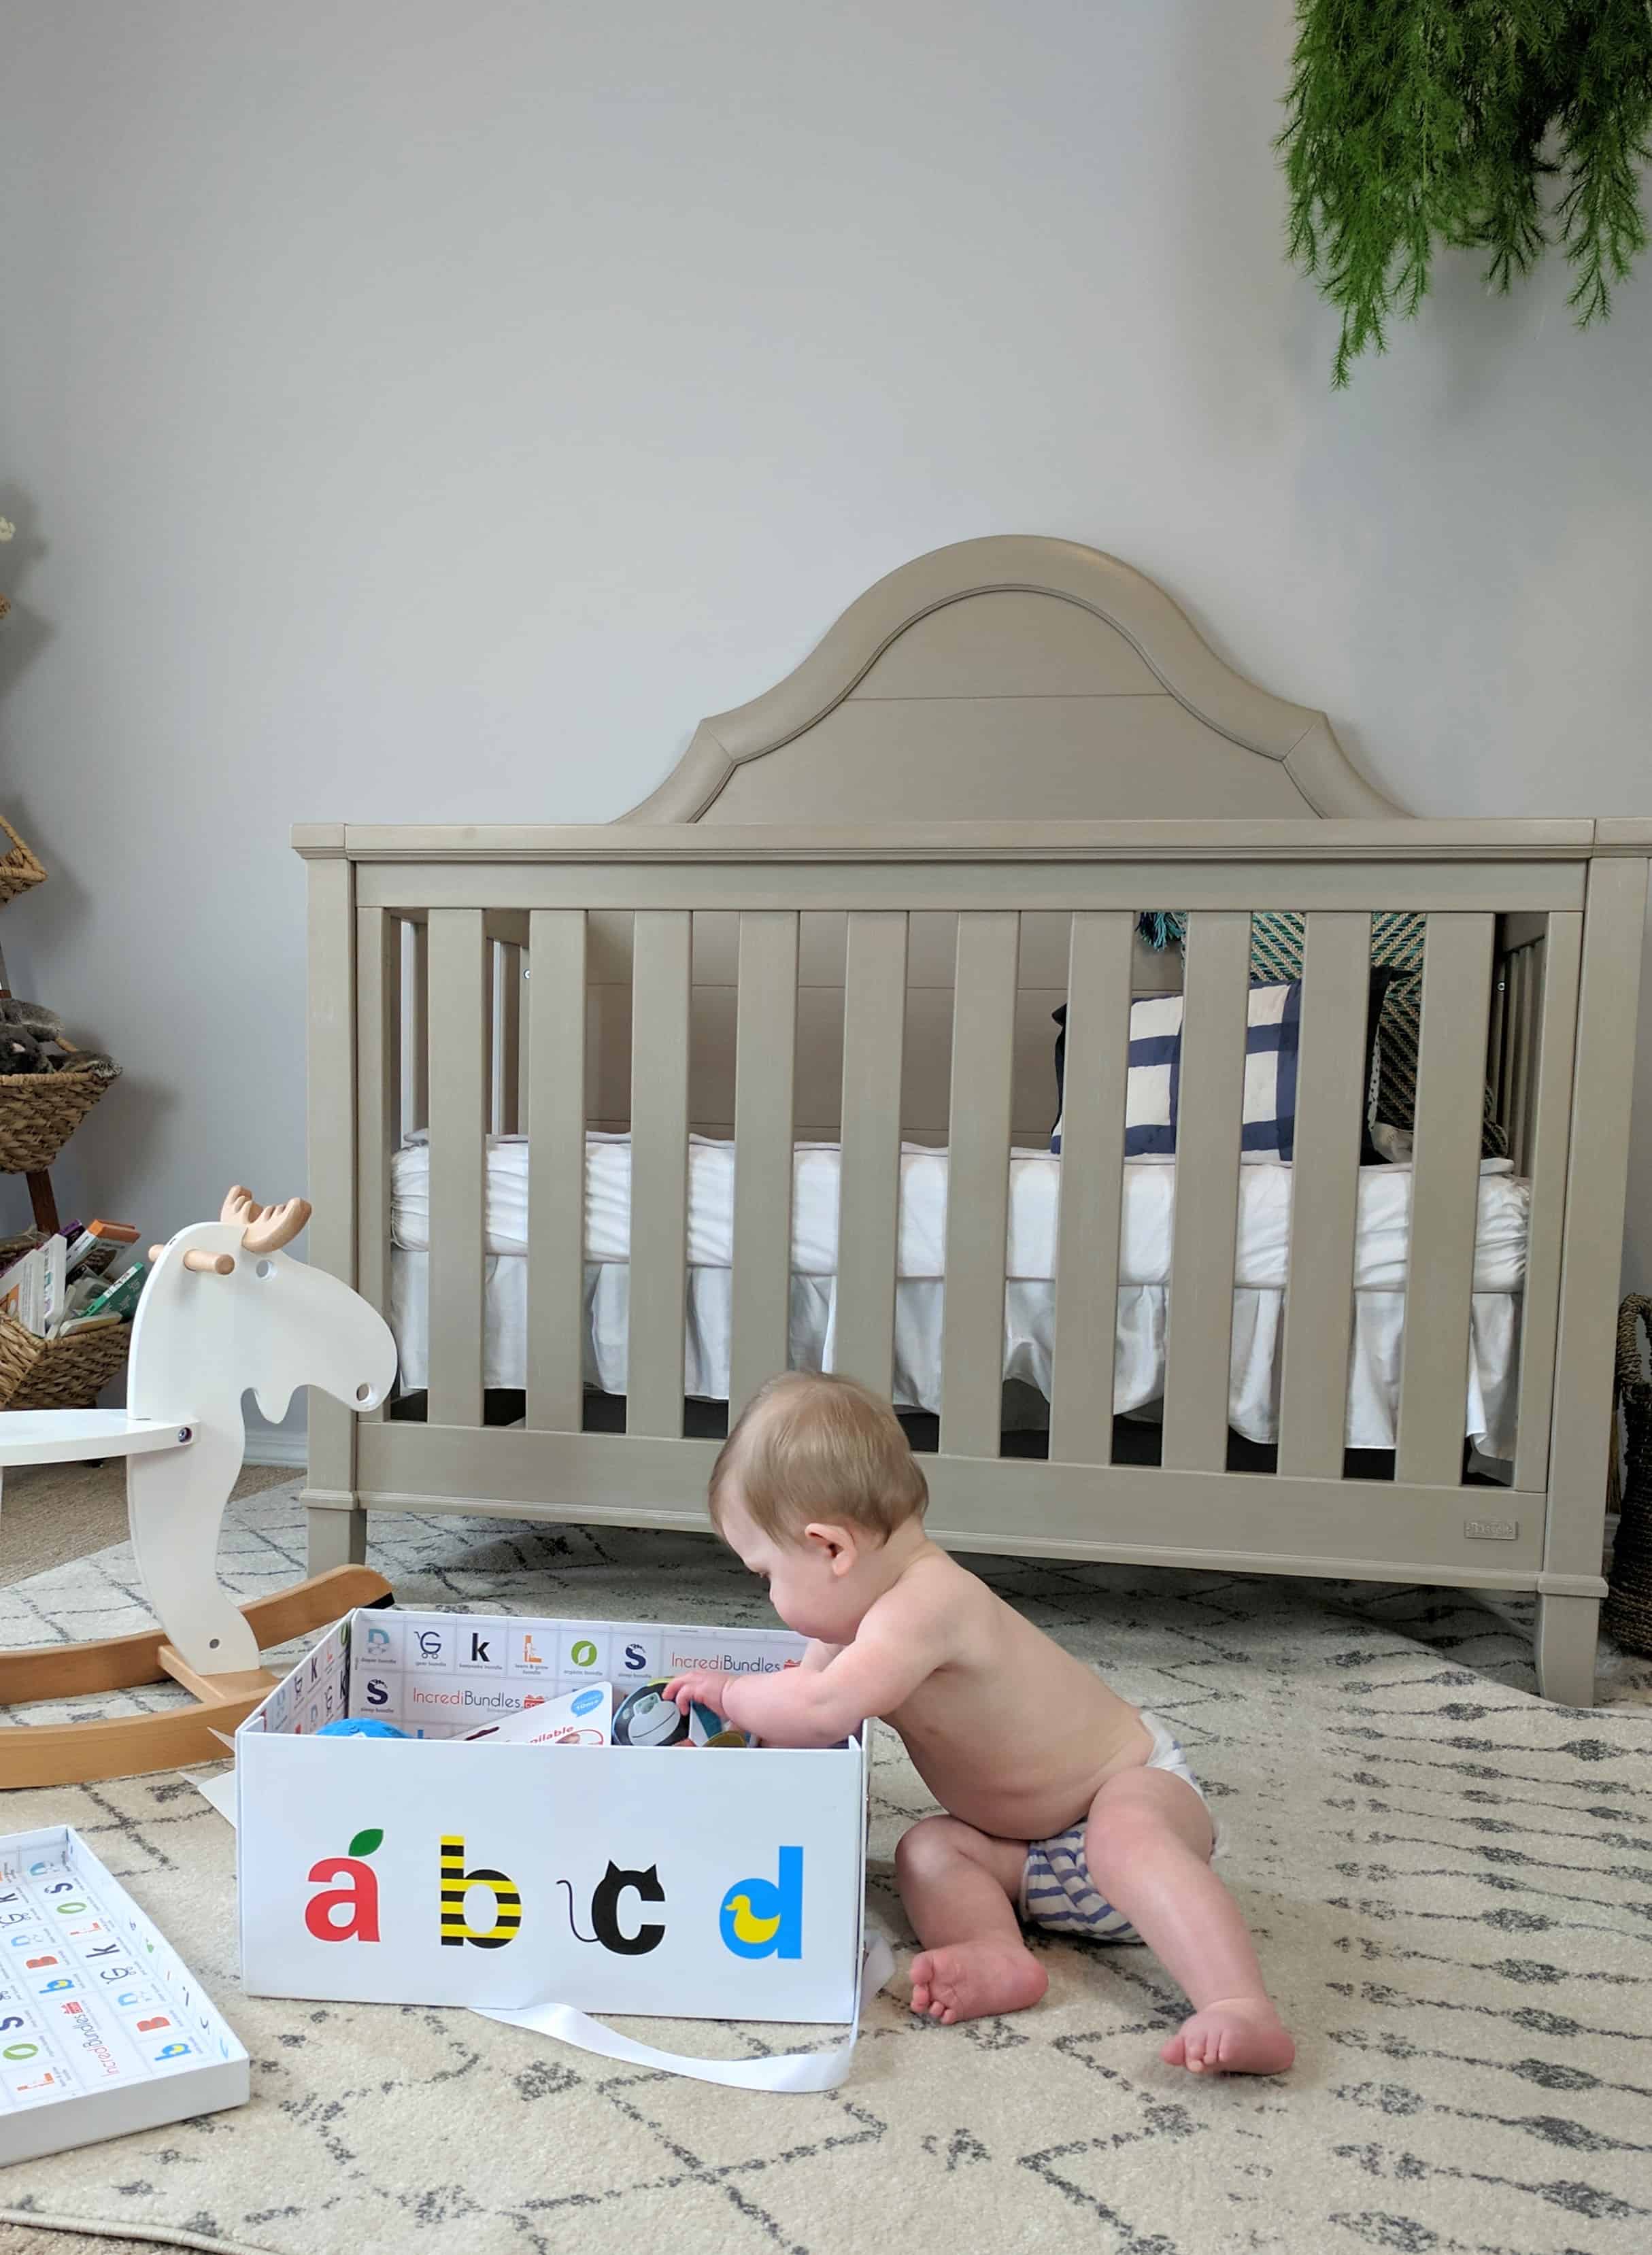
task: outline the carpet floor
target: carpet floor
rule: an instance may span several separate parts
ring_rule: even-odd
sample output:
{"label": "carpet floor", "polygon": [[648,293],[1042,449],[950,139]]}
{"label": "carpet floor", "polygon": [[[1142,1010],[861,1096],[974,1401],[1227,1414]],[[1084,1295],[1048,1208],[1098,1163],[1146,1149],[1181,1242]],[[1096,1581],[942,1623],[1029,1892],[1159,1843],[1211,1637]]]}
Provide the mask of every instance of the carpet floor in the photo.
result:
{"label": "carpet floor", "polygon": [[[169,2243],[307,2255],[452,2248],[460,2255],[838,2254],[920,2244],[1009,2251],[1063,2242],[1113,2255],[1644,2255],[1652,2222],[1652,1664],[1608,1655],[1599,1710],[1567,1711],[1536,1699],[1520,1610],[1461,1594],[1011,1561],[976,1562],[1007,1598],[1177,1730],[1233,1837],[1227,1866],[1301,2053],[1282,2080],[1197,2082],[1160,2064],[1156,2048],[1185,2007],[1146,1951],[1043,1940],[1051,1993],[1032,2013],[943,2030],[904,2009],[902,1977],[875,2003],[847,2085],[830,2096],[745,2094],[606,2062],[459,2011],[289,2003],[243,1994],[234,1956],[234,1834],[177,1775],[5,1796],[4,1830],[71,1821],[179,1945],[243,2038],[255,2062],[250,2106],[0,2173],[0,2255],[69,2255],[47,2220]],[[412,1516],[376,1518],[374,1558],[408,1603],[580,1617],[757,1622],[763,1595],[711,1540]],[[118,1633],[142,1619],[130,1550],[121,1545],[0,1592],[0,1643]],[[289,1491],[268,1490],[233,1507],[221,1554],[226,1580],[256,1596],[304,1571],[301,1517]],[[910,1942],[889,1876],[895,1839],[927,1800],[897,1744],[883,1732],[873,1816],[871,1909],[906,1963]],[[650,2041],[745,2056],[796,2046],[797,2031],[628,2022]]]}
{"label": "carpet floor", "polygon": [[[4,1473],[4,1502],[0,1508],[0,1586],[7,1586],[124,1541],[127,1525],[125,1465],[116,1460],[96,1466],[76,1463],[9,1468]],[[234,1492],[237,1499],[274,1486],[291,1485],[292,1468],[250,1466],[242,1473]]]}

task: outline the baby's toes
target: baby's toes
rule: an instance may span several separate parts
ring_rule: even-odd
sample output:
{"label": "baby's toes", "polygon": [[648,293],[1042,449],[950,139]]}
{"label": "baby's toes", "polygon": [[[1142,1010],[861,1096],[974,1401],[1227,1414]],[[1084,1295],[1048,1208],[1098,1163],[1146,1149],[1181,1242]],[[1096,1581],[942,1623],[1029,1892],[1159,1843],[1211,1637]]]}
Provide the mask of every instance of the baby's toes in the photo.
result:
{"label": "baby's toes", "polygon": [[1178,2066],[1186,2065],[1186,2041],[1183,2032],[1178,2030],[1162,2048],[1160,2056],[1165,2063]]}
{"label": "baby's toes", "polygon": [[955,1985],[936,1977],[928,1985],[929,2002],[928,2010],[930,2018],[942,2024],[950,2024],[956,2017],[957,1993]]}

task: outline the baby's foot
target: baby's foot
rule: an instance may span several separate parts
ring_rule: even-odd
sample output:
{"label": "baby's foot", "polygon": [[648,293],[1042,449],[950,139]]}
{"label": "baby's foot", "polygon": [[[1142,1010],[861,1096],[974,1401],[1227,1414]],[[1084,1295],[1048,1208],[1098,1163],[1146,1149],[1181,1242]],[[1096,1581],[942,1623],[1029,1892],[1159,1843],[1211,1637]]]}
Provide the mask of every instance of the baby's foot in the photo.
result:
{"label": "baby's foot", "polygon": [[945,2024],[1023,2010],[1040,2001],[1048,1986],[1048,1976],[1031,1953],[1020,1945],[984,1941],[951,1945],[921,1953],[913,1962],[911,2009]]}
{"label": "baby's foot", "polygon": [[1267,1998],[1241,1998],[1216,2000],[1193,2014],[1162,2048],[1161,2057],[1169,2064],[1184,2066],[1192,2073],[1220,2072],[1274,2074],[1290,2068],[1295,2056],[1295,2045]]}

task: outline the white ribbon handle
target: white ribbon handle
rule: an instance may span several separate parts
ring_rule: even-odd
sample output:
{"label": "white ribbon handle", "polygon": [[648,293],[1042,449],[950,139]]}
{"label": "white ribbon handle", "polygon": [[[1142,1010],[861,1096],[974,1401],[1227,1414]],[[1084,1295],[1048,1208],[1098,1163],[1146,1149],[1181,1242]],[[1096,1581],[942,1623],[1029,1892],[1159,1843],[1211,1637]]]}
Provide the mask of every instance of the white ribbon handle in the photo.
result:
{"label": "white ribbon handle", "polygon": [[660,2069],[694,2079],[742,2089],[789,2092],[826,2091],[839,2087],[847,2076],[866,2006],[894,1971],[894,1956],[887,1939],[874,1931],[867,1938],[857,2007],[847,2040],[825,2050],[739,2061],[725,2061],[678,2055],[633,2041],[574,2007],[552,2002],[513,2010],[475,2007],[481,2016],[509,2025],[531,2029],[591,2053],[633,2065]]}

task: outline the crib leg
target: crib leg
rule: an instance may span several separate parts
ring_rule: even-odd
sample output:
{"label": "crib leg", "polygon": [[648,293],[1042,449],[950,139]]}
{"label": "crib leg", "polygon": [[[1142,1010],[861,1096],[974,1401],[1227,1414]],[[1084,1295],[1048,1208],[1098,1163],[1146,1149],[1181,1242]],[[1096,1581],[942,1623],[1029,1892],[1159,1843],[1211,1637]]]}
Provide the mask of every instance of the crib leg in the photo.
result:
{"label": "crib leg", "polygon": [[1556,1704],[1578,1708],[1590,1708],[1595,1704],[1595,1665],[1600,1600],[1597,1598],[1566,1595],[1539,1595],[1536,1601],[1536,1661],[1540,1696]]}
{"label": "crib leg", "polygon": [[307,1508],[308,1549],[308,1571],[312,1577],[343,1565],[360,1565],[365,1563],[367,1542],[367,1513],[359,1507],[343,1508],[312,1506]]}

